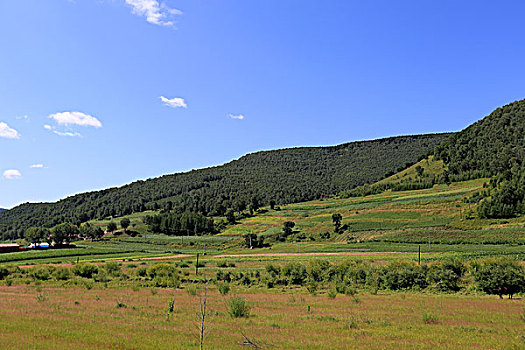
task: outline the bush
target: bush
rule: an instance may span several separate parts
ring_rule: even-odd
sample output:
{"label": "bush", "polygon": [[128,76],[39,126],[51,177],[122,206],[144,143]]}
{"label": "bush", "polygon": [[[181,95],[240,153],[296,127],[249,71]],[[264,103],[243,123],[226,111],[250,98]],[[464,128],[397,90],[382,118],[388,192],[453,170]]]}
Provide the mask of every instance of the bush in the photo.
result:
{"label": "bush", "polygon": [[112,276],[115,277],[116,277],[120,276],[121,272],[121,266],[119,263],[115,262],[108,262],[104,267],[107,273]]}
{"label": "bush", "polygon": [[147,274],[149,278],[153,281],[154,286],[159,287],[178,287],[180,284],[180,279],[179,275],[174,266],[166,263],[158,263],[151,266],[147,269]]}
{"label": "bush", "polygon": [[304,265],[300,263],[289,263],[283,267],[282,272],[283,276],[287,277],[289,283],[292,284],[303,285],[306,279],[307,275],[306,269]]}
{"label": "bush", "polygon": [[197,293],[197,287],[193,285],[189,285],[184,288],[184,290],[190,295],[195,296]]}
{"label": "bush", "polygon": [[245,317],[249,317],[250,309],[249,305],[247,304],[246,300],[240,297],[235,297],[235,296],[230,298],[228,303],[229,309],[228,307],[228,312],[230,316],[236,318]]}
{"label": "bush", "polygon": [[97,265],[86,263],[81,263],[83,264],[78,264],[74,266],[72,270],[75,275],[82,277],[89,278],[91,278],[100,271]]}
{"label": "bush", "polygon": [[8,269],[6,267],[0,266],[0,280],[2,280],[6,278],[10,274]]}
{"label": "bush", "polygon": [[487,259],[480,262],[476,262],[472,264],[474,278],[478,288],[488,294],[496,294],[500,296],[500,298],[505,294],[509,295],[510,299],[515,294],[525,290],[525,269],[517,261],[506,258],[499,258],[497,259]]}
{"label": "bush", "polygon": [[320,260],[316,259],[309,262],[306,269],[309,279],[316,282],[322,282],[327,279],[328,275],[328,271],[330,270],[331,264],[326,260]]}
{"label": "bush", "polygon": [[33,268],[32,268],[30,272],[30,276],[36,280],[47,280],[51,278],[51,272],[49,267],[47,266],[37,266]]}
{"label": "bush", "polygon": [[146,277],[147,275],[147,269],[144,267],[140,267],[139,269],[138,267],[136,274],[137,272],[137,276],[142,277]]}
{"label": "bush", "polygon": [[54,278],[57,280],[68,280],[71,276],[71,272],[70,268],[63,266],[58,266],[55,270],[53,274]]}
{"label": "bush", "polygon": [[464,274],[466,269],[462,262],[457,259],[448,261],[431,265],[428,271],[427,279],[437,290],[445,292],[452,291],[458,291],[460,288],[459,283]]}
{"label": "bush", "polygon": [[225,295],[230,291],[230,287],[229,283],[221,282],[220,284],[219,282],[217,286],[220,293],[220,294]]}

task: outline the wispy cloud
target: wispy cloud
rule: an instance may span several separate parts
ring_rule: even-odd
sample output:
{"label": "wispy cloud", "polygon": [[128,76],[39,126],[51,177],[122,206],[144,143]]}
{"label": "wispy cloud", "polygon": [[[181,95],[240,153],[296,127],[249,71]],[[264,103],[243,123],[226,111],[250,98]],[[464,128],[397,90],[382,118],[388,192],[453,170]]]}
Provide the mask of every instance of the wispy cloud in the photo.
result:
{"label": "wispy cloud", "polygon": [[30,165],[30,168],[44,168],[44,165],[42,164],[34,164]]}
{"label": "wispy cloud", "polygon": [[246,117],[245,116],[241,114],[237,115],[229,114],[229,118],[234,119],[242,120]]}
{"label": "wispy cloud", "polygon": [[60,136],[75,137],[82,137],[82,135],[80,133],[76,132],[63,132],[55,130],[53,130],[53,134],[54,133]]}
{"label": "wispy cloud", "polygon": [[19,171],[15,169],[8,169],[7,171],[6,169],[3,173],[4,178],[11,180],[21,178],[22,175],[21,175],[20,171]]}
{"label": "wispy cloud", "polygon": [[93,127],[98,128],[102,127],[102,123],[96,118],[92,116],[79,112],[64,112],[60,113],[52,114],[48,117],[54,120],[60,125],[70,126],[72,125],[85,126],[89,126]]}
{"label": "wispy cloud", "polygon": [[136,15],[141,16],[146,18],[147,22],[157,25],[163,26],[167,26],[171,27],[174,25],[173,18],[176,15],[181,15],[183,11],[169,7],[163,3],[161,3],[157,0],[125,0],[126,3],[132,7],[132,12]]}
{"label": "wispy cloud", "polygon": [[22,116],[17,116],[16,119],[19,120],[29,120],[29,116],[28,115],[24,115]]}
{"label": "wispy cloud", "polygon": [[184,99],[182,98],[175,97],[175,98],[170,99],[163,96],[160,96],[161,101],[166,105],[171,107],[173,108],[177,108],[181,107],[183,108],[187,108],[187,104],[186,104]]}
{"label": "wispy cloud", "polygon": [[20,135],[17,130],[14,129],[10,127],[4,122],[0,122],[0,137],[12,139],[16,139],[20,138]]}

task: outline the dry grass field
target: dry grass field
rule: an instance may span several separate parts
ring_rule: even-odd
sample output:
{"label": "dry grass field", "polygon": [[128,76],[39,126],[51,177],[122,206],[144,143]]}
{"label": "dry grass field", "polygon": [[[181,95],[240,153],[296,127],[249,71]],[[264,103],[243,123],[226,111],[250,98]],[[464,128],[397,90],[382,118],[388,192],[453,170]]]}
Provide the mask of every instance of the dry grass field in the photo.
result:
{"label": "dry grass field", "polygon": [[[339,295],[333,299],[323,294],[312,296],[302,289],[249,290],[239,287],[231,292],[246,298],[251,308],[249,318],[233,318],[227,313],[229,295],[221,295],[210,285],[206,325],[209,331],[204,343],[204,349],[242,349],[251,347],[243,345],[246,336],[264,348],[287,349],[344,349],[353,348],[386,349],[396,348],[419,349],[451,348],[458,349],[517,349],[525,347],[525,303],[524,299],[502,300],[493,296],[438,295],[407,292],[403,293],[363,294],[356,297]],[[0,347],[4,349],[60,349],[83,348],[114,349],[190,349],[199,347],[197,324],[201,288],[194,296],[182,289],[116,288],[104,288],[101,283],[90,289],[52,284],[0,286]],[[174,312],[168,316],[169,301],[174,300]]]}

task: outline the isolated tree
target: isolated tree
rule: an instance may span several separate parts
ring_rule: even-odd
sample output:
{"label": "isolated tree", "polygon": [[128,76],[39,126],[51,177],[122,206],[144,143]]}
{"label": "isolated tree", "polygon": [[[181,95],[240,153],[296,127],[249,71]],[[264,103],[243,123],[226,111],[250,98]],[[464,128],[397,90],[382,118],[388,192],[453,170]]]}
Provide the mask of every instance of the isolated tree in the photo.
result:
{"label": "isolated tree", "polygon": [[421,178],[424,172],[424,168],[422,168],[422,167],[418,165],[419,166],[416,166],[415,170],[416,170],[418,177],[420,177]]}
{"label": "isolated tree", "polygon": [[239,216],[241,212],[246,209],[246,205],[245,201],[241,199],[238,199],[234,201],[233,205],[234,209],[238,212]]}
{"label": "isolated tree", "polygon": [[295,227],[295,223],[291,221],[287,221],[283,223],[283,231],[285,235],[290,235],[293,231],[293,227]]}
{"label": "isolated tree", "polygon": [[117,230],[117,225],[112,221],[108,224],[107,229],[107,231],[112,233]]}
{"label": "isolated tree", "polygon": [[236,222],[235,215],[233,209],[230,208],[226,210],[225,216],[229,224],[235,224]]}
{"label": "isolated tree", "polygon": [[260,203],[257,197],[253,196],[255,197],[252,197],[251,202],[251,209],[254,209],[252,210],[257,211],[260,207]]}
{"label": "isolated tree", "polygon": [[28,229],[25,232],[24,236],[27,241],[35,245],[36,246],[45,239],[49,232],[48,230],[42,227],[32,227]]}
{"label": "isolated tree", "polygon": [[70,223],[63,223],[54,227],[51,234],[50,239],[52,241],[57,245],[67,244],[79,234],[79,229],[74,225]]}
{"label": "isolated tree", "polygon": [[332,215],[332,221],[335,227],[334,232],[339,233],[340,233],[341,227],[342,215],[338,213]]}
{"label": "isolated tree", "polygon": [[102,238],[104,236],[104,232],[100,227],[96,227],[94,231],[94,234],[93,238],[94,240],[98,240]]}
{"label": "isolated tree", "polygon": [[123,218],[120,222],[121,227],[125,230],[124,231],[125,233],[127,229],[130,225],[130,222],[129,218]]}
{"label": "isolated tree", "polygon": [[89,239],[88,238],[93,240],[95,228],[90,224],[88,223],[84,223],[84,224],[80,226],[79,233],[80,237],[85,239]]}

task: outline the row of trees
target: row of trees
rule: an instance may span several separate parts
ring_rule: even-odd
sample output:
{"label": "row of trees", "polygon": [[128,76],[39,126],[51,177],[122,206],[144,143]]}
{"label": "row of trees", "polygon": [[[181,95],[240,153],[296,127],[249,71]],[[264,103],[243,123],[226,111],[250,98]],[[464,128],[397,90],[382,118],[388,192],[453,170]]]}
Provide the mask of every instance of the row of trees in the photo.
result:
{"label": "row of trees", "polygon": [[88,223],[81,225],[80,228],[70,223],[62,223],[50,229],[43,227],[32,227],[25,231],[25,239],[32,244],[37,245],[44,241],[50,244],[54,243],[56,245],[69,244],[72,240],[79,239],[90,239],[94,240],[99,239],[104,236],[104,232],[100,227],[96,226],[96,227]]}
{"label": "row of trees", "polygon": [[525,291],[525,269],[518,261],[505,258],[491,258],[493,259],[476,260],[466,264],[456,259],[422,265],[409,261],[395,261],[385,264],[371,264],[365,261],[347,260],[341,262],[333,263],[326,260],[312,260],[307,263],[293,262],[284,265],[268,264],[265,272],[248,275],[237,274],[221,271],[217,272],[217,280],[226,282],[237,281],[246,285],[259,282],[265,283],[270,288],[279,285],[306,285],[309,290],[315,291],[318,285],[331,286],[339,293],[353,294],[356,287],[363,287],[375,290],[418,290],[429,289],[442,292],[456,292],[470,287],[470,282],[474,281],[476,288],[486,293],[502,296],[507,294],[510,299],[514,295]]}
{"label": "row of trees", "polygon": [[155,233],[163,233],[169,235],[194,235],[211,234],[215,232],[214,220],[206,217],[207,216],[195,213],[187,212],[182,214],[170,213],[166,213],[150,216],[146,216],[144,219],[144,223],[148,225],[150,230]]}

